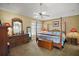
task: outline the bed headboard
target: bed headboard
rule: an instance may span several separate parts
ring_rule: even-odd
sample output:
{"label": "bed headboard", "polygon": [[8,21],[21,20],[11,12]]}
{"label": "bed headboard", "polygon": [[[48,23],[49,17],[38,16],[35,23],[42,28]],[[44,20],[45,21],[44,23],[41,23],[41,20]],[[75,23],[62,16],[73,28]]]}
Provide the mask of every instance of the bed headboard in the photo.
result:
{"label": "bed headboard", "polygon": [[[49,31],[52,32],[61,32],[61,31],[62,30],[54,29]],[[62,31],[64,34],[65,32],[66,31]]]}

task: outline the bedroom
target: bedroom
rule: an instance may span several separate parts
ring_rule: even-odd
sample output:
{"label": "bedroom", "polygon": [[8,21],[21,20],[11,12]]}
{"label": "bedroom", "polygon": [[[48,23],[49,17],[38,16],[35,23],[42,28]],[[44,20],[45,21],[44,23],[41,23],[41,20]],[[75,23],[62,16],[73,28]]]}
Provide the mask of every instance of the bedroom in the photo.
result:
{"label": "bedroom", "polygon": [[[0,46],[0,48],[3,52],[3,49],[6,51],[1,53],[4,53],[1,55],[4,55],[8,53],[8,55],[17,56],[39,56],[37,55],[43,56],[41,55],[46,56],[50,56],[57,55],[55,56],[59,55],[57,56],[66,55],[79,55],[79,41],[78,37],[79,39],[79,33],[78,35],[79,29],[79,24],[78,26],[79,19],[78,21],[79,17],[79,4],[77,3],[0,3],[0,16],[1,24],[0,26],[4,26],[8,27],[8,38],[6,43],[5,44],[7,43],[8,46],[5,45],[5,47],[1,48]],[[0,36],[1,38],[2,33],[1,31],[0,33],[1,33]],[[19,21],[21,23],[18,23]],[[6,37],[4,40],[5,41]],[[42,39],[43,41],[40,40]],[[16,22],[17,20],[18,22]],[[28,35],[29,33],[29,37]],[[1,44],[3,44],[2,42]],[[16,24],[17,23],[19,24]],[[6,47],[6,50],[5,48]]]}

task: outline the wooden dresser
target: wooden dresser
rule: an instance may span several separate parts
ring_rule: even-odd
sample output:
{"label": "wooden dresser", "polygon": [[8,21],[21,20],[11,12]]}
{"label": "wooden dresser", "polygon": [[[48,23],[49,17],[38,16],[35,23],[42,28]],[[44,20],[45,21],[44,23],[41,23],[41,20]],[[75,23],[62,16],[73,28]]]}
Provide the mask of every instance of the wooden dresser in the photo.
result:
{"label": "wooden dresser", "polygon": [[19,35],[14,35],[9,37],[10,48],[24,44],[28,42],[29,42],[29,34],[23,34]]}
{"label": "wooden dresser", "polygon": [[76,38],[65,38],[67,39],[67,43],[70,44],[75,45],[79,45],[78,39]]}
{"label": "wooden dresser", "polygon": [[48,40],[44,40],[40,39],[42,40],[38,40],[38,46],[49,49],[50,51],[53,47],[53,42]]}
{"label": "wooden dresser", "polygon": [[0,26],[0,56],[8,55],[7,54],[7,45],[8,37],[7,32],[7,28],[3,26]]}

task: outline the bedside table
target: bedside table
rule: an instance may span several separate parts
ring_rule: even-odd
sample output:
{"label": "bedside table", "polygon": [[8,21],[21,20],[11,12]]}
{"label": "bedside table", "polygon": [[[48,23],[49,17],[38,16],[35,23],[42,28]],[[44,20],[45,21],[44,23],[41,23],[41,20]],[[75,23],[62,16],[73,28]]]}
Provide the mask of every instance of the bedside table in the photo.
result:
{"label": "bedside table", "polygon": [[70,44],[74,45],[78,45],[77,41],[78,43],[77,38],[65,38],[67,39],[67,43]]}

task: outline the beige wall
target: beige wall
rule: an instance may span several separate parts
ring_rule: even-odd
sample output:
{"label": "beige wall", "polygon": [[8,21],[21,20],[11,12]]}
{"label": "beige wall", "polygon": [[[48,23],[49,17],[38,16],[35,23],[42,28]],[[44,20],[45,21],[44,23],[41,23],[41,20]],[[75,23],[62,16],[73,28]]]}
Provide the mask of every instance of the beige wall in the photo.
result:
{"label": "beige wall", "polygon": [[[23,23],[23,29],[25,33],[26,31],[26,27],[31,26],[31,23],[36,21],[34,21],[34,19],[29,17],[17,14],[14,13],[1,10],[0,11],[0,18],[2,22],[3,23],[7,22],[11,24],[12,26],[12,18],[16,18],[15,17],[22,19]],[[76,27],[79,32],[79,24],[78,26],[79,22],[79,15],[77,15],[75,16],[63,17],[63,23],[62,21],[63,25],[63,31],[64,29],[64,20],[66,20],[66,27],[67,25],[66,29],[68,33],[69,32],[71,28],[75,27],[75,29]],[[43,27],[41,28],[47,28],[45,29],[49,28],[49,30],[52,30],[53,28],[53,20],[59,20],[60,18],[56,19],[54,19],[47,21],[43,21],[42,24],[43,22]]]}
{"label": "beige wall", "polygon": [[7,22],[11,24],[12,26],[12,18],[16,18],[15,17],[22,19],[23,23],[23,29],[25,33],[26,31],[26,27],[31,26],[31,22],[35,19],[33,19],[29,17],[24,16],[10,12],[5,11],[1,10],[0,11],[0,18],[2,22],[3,23]]}
{"label": "beige wall", "polygon": [[79,22],[79,15],[74,16],[64,17],[64,18],[66,21],[66,27],[67,25],[66,29],[67,27],[67,31],[68,33],[71,29],[72,28],[74,27],[75,29],[76,27],[79,32],[79,24],[78,26]]}
{"label": "beige wall", "polygon": [[[79,24],[78,26],[79,22],[79,15],[74,15],[76,16],[63,17],[62,20],[63,18],[62,24],[63,28],[61,29],[65,30],[64,26],[65,27],[64,23],[66,20],[66,30],[68,33],[71,29],[72,28],[74,27],[77,28],[78,32],[79,30]],[[43,21],[43,28],[46,28],[46,30],[49,26],[49,30],[50,30],[54,29],[53,24],[53,20],[59,20],[61,18],[57,19],[53,19],[48,21]],[[58,27],[58,29],[59,29],[59,28]]]}
{"label": "beige wall", "polygon": [[[46,20],[48,21],[43,21],[43,28],[51,30],[56,29],[62,30],[61,29],[61,18],[56,18],[58,19]],[[58,27],[54,27],[53,23],[54,25],[54,21],[58,21],[59,22],[59,26]],[[65,29],[65,27],[64,29],[65,25],[62,25],[63,32]],[[64,24],[64,20],[62,20],[62,24]]]}

